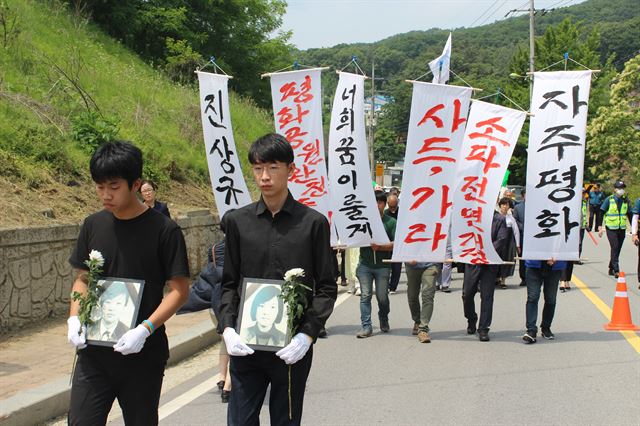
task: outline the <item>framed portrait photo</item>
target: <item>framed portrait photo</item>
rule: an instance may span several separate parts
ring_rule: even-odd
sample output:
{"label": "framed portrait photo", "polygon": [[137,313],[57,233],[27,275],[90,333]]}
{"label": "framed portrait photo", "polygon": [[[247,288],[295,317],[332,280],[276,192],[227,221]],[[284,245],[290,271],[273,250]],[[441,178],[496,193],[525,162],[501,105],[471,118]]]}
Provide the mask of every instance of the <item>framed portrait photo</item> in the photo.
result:
{"label": "framed portrait photo", "polygon": [[91,323],[87,328],[87,343],[95,345],[112,346],[128,331],[136,326],[136,321],[144,287],[144,280],[140,280],[117,278],[106,278],[98,280],[98,285],[104,287],[96,306],[91,310]]}
{"label": "framed portrait photo", "polygon": [[287,325],[287,308],[279,297],[284,280],[275,280],[244,278],[242,285],[242,293],[237,328],[238,333],[246,344],[254,350],[277,351],[289,344]]}

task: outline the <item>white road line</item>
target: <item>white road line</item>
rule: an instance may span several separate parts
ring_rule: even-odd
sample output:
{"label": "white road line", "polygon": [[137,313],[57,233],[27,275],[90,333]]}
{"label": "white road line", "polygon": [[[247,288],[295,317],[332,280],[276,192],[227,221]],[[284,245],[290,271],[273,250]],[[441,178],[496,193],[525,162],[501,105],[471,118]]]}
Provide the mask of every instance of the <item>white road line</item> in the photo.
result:
{"label": "white road line", "polygon": [[[215,384],[215,377],[211,377],[205,381],[159,407],[159,420],[163,420],[172,414],[214,388]],[[334,307],[335,309],[337,307],[345,301],[352,295],[344,291],[336,300]]]}

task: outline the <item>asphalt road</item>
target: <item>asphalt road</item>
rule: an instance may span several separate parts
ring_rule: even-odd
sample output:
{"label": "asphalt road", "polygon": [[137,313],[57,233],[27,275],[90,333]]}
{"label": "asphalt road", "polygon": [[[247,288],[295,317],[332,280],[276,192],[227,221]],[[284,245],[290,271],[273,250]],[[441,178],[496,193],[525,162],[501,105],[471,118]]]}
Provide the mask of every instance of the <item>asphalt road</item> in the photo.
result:
{"label": "asphalt road", "polygon": [[[490,342],[484,343],[466,334],[466,322],[462,313],[461,290],[462,274],[454,274],[453,293],[437,293],[431,326],[432,343],[422,345],[410,334],[412,323],[406,301],[406,286],[401,284],[398,294],[391,295],[390,334],[380,334],[376,323],[373,338],[355,339],[359,326],[359,298],[343,293],[339,296],[338,305],[328,322],[329,337],[316,343],[312,370],[307,386],[303,423],[313,425],[430,424],[441,425],[636,425],[640,423],[640,340],[637,333],[604,331],[603,327],[608,321],[603,312],[614,303],[615,279],[607,276],[608,244],[605,236],[597,246],[586,236],[583,257],[589,261],[573,270],[582,284],[582,291],[573,283],[571,292],[559,293],[553,328],[556,341],[539,340],[535,345],[525,345],[521,339],[524,330],[526,289],[517,285],[518,279],[512,277],[506,290],[496,289]],[[226,425],[226,405],[221,403],[219,392],[214,388],[217,357],[216,350],[210,350],[168,372],[177,382],[163,394],[160,411],[161,425]],[[640,292],[636,273],[637,249],[627,237],[620,264],[627,273],[630,302],[634,324],[640,325]],[[266,400],[261,415],[261,423],[269,424],[268,405]],[[199,365],[201,373],[190,374],[194,365]],[[115,413],[112,424],[122,423]]]}

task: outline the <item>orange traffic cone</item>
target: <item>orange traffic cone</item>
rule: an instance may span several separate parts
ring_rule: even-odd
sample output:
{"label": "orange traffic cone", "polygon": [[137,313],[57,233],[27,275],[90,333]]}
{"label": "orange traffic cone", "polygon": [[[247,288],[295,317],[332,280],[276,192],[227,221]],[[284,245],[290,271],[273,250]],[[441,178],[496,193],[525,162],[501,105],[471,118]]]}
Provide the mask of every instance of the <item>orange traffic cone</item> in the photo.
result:
{"label": "orange traffic cone", "polygon": [[627,291],[626,281],[624,272],[620,272],[617,284],[613,307],[613,310],[610,323],[603,327],[607,330],[640,330],[640,328],[632,323],[629,301]]}

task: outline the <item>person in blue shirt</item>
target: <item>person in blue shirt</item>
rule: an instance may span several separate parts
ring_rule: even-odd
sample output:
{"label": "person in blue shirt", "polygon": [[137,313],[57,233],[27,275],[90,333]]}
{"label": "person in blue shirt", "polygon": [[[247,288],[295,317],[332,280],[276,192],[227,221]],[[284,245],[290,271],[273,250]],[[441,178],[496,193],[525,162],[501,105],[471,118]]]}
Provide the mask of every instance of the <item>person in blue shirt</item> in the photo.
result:
{"label": "person in blue shirt", "polygon": [[590,232],[593,228],[595,232],[594,224],[600,223],[602,219],[602,212],[600,208],[604,200],[605,196],[604,192],[602,192],[600,183],[596,183],[593,188],[589,193],[589,217],[587,231]]}
{"label": "person in blue shirt", "polygon": [[[602,204],[601,209],[604,214],[603,222],[611,249],[610,259],[608,267],[609,269],[608,273],[618,279],[620,269],[619,266],[619,256],[625,237],[627,220],[631,221],[631,208],[625,193],[626,184],[623,181],[619,180],[614,183],[614,194],[606,198]],[[598,222],[598,228],[599,237],[602,237],[604,230],[601,222]]]}
{"label": "person in blue shirt", "polygon": [[633,209],[632,210],[632,240],[634,244],[638,247],[638,267],[637,276],[639,284],[639,290],[640,288],[640,241],[638,232],[640,223],[640,198],[635,200]]}

